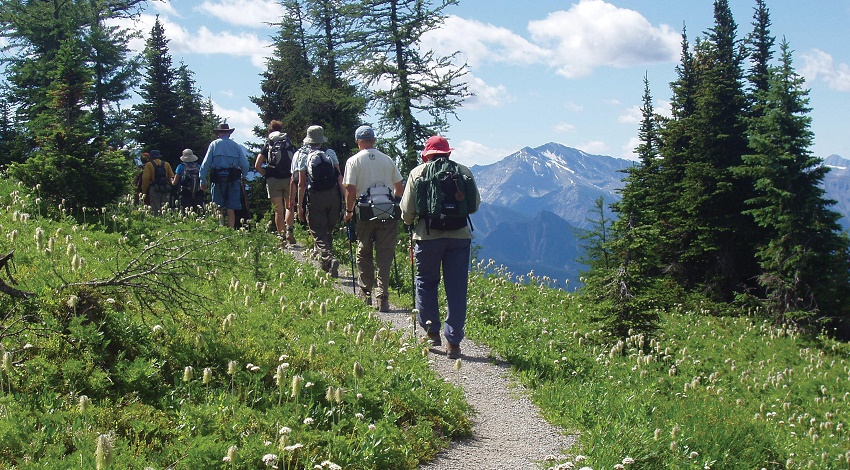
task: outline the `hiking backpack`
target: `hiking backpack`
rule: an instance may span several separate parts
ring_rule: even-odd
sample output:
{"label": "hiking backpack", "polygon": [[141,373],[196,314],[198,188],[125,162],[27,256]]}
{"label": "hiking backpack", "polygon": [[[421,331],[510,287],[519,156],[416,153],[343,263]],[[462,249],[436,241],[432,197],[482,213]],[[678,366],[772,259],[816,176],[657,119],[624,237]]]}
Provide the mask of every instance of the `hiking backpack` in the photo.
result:
{"label": "hiking backpack", "polygon": [[154,178],[153,183],[154,191],[160,193],[166,193],[170,192],[170,184],[168,180],[164,161],[160,160],[160,165],[156,165],[155,161],[150,163],[154,166]]}
{"label": "hiking backpack", "polygon": [[331,189],[336,186],[338,182],[336,169],[330,159],[324,151],[318,150],[311,150],[307,157],[307,178],[308,188],[315,191],[319,191]]}
{"label": "hiking backpack", "polygon": [[471,221],[469,217],[471,206],[475,200],[477,190],[474,180],[467,175],[461,173],[459,165],[455,162],[446,158],[435,158],[427,164],[424,170],[414,184],[417,212],[420,218],[425,220],[427,232],[431,229],[444,230],[455,230],[465,227],[469,221],[471,228]]}
{"label": "hiking backpack", "polygon": [[393,197],[393,190],[386,186],[381,185],[376,187],[367,188],[366,192],[361,194],[358,201],[358,218],[365,221],[378,220],[382,221],[400,219],[401,214],[400,207]]}
{"label": "hiking backpack", "polygon": [[188,162],[183,164],[184,166],[184,170],[181,176],[180,181],[181,191],[182,195],[194,197],[198,193],[200,186],[200,165],[196,162]]}
{"label": "hiking backpack", "polygon": [[287,134],[283,133],[268,140],[268,152],[265,171],[265,176],[275,178],[290,178],[292,174],[291,169],[292,159],[296,150]]}

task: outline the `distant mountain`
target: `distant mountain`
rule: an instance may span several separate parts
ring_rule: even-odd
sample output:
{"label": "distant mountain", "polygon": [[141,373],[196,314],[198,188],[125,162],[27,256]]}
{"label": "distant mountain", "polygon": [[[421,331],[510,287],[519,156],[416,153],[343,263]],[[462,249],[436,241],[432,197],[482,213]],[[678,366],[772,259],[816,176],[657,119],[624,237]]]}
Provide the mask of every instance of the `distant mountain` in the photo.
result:
{"label": "distant mountain", "polygon": [[[532,270],[538,275],[547,275],[563,285],[565,278],[577,284],[579,273],[584,267],[575,260],[581,255],[580,231],[590,228],[596,201],[602,195],[607,206],[621,198],[617,192],[623,186],[624,170],[636,162],[588,153],[556,143],[550,143],[534,148],[526,147],[493,164],[471,166],[482,197],[481,209],[472,216],[474,243],[480,247],[479,259],[493,259],[517,275],[523,275]],[[850,161],[837,155],[832,155],[823,161],[831,170],[824,179],[825,196],[838,202],[831,208],[844,215],[840,221],[846,231],[850,228]]]}
{"label": "distant mountain", "polygon": [[623,170],[635,162],[606,156],[592,155],[554,142],[535,148],[526,147],[493,164],[471,167],[482,197],[482,207],[473,217],[475,243],[480,246],[479,259],[491,258],[506,266],[516,275],[523,275],[534,269],[535,274],[548,276],[563,284],[566,278],[576,282],[582,267],[576,260],[581,253],[579,232],[592,226],[588,221],[595,206],[595,201],[602,195],[606,206],[620,198],[616,190],[622,186]]}
{"label": "distant mountain", "polygon": [[850,161],[834,154],[824,159],[824,165],[828,166],[830,170],[824,178],[824,188],[826,192],[826,197],[838,202],[830,208],[844,215],[839,221],[845,230],[850,230]]}
{"label": "distant mountain", "polygon": [[622,186],[621,180],[625,175],[619,171],[636,163],[631,161],[609,157],[589,154],[557,143],[550,143],[536,148],[526,147],[493,164],[481,166],[477,165],[471,168],[482,196],[482,201],[497,207],[512,209],[531,218],[541,211],[550,211],[577,227],[588,227],[588,210],[601,195],[605,198],[606,205],[620,198],[614,191]]}

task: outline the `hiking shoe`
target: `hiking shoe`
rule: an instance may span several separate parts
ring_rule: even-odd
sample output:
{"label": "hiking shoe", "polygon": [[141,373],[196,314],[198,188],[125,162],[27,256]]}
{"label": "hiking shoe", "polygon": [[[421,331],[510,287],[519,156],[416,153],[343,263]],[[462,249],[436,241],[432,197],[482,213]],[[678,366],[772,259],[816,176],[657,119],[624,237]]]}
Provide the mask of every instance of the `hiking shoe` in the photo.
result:
{"label": "hiking shoe", "polygon": [[459,359],[461,356],[461,349],[459,344],[455,344],[447,343],[446,351],[448,359]]}
{"label": "hiking shoe", "polygon": [[360,290],[357,295],[364,301],[365,305],[370,306],[371,308],[372,305],[371,292],[367,291]]}
{"label": "hiking shoe", "polygon": [[427,333],[427,336],[422,339],[426,342],[430,342],[432,347],[442,346],[441,338],[440,334],[437,332],[435,333]]}
{"label": "hiking shoe", "polygon": [[379,311],[385,313],[390,311],[390,306],[388,300],[388,298],[385,293],[384,295],[378,297],[379,303],[378,307],[377,307]]}
{"label": "hiking shoe", "polygon": [[333,259],[331,263],[330,271],[329,271],[332,277],[334,278],[338,278],[339,276],[339,262],[337,259]]}
{"label": "hiking shoe", "polygon": [[292,232],[288,232],[286,239],[287,242],[292,245],[296,245],[297,243],[297,241],[294,236]]}

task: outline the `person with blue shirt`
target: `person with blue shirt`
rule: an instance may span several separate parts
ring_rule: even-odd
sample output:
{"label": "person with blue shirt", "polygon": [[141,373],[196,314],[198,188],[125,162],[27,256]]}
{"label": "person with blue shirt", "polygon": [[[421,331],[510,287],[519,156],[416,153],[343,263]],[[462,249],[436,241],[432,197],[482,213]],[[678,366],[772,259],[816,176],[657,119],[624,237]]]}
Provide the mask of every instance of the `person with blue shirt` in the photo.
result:
{"label": "person with blue shirt", "polygon": [[229,127],[228,123],[223,123],[213,131],[217,139],[211,142],[209,146],[200,168],[201,189],[205,190],[211,185],[212,200],[222,211],[226,211],[228,227],[233,228],[236,222],[236,211],[242,208],[241,198],[244,178],[250,168],[245,148],[229,138],[235,129]]}

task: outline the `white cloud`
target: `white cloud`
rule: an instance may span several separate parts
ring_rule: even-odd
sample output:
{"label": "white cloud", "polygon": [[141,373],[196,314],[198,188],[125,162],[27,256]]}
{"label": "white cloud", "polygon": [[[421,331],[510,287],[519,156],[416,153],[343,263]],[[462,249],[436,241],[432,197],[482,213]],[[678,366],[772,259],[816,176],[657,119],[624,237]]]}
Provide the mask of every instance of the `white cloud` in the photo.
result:
{"label": "white cloud", "polygon": [[639,161],[639,158],[635,152],[635,150],[641,142],[637,136],[632,136],[622,148],[623,153],[622,158],[626,158],[624,159]]}
{"label": "white cloud", "polygon": [[642,118],[642,112],[640,106],[634,106],[625,110],[618,116],[617,121],[624,124],[637,124],[641,122]]}
{"label": "white cloud", "polygon": [[814,49],[808,53],[802,54],[803,66],[800,71],[800,74],[805,77],[807,81],[813,81],[820,79],[826,82],[830,89],[838,91],[850,91],[850,65],[842,63],[836,65],[831,55],[818,49]]}
{"label": "white cloud", "polygon": [[261,0],[223,0],[211,1],[207,0],[201,3],[196,9],[233,25],[260,28],[268,28],[270,23],[279,23],[284,13],[283,7],[277,1]]}
{"label": "white cloud", "polygon": [[466,100],[463,105],[465,108],[474,109],[485,107],[498,107],[508,102],[513,101],[513,99],[509,94],[507,88],[503,85],[490,86],[483,80],[470,74],[467,77],[468,90],[475,95]]}
{"label": "white cloud", "polygon": [[654,104],[654,111],[655,113],[668,118],[672,118],[672,103],[667,100],[657,100]]}
{"label": "white cloud", "polygon": [[456,143],[450,141],[450,145],[455,148],[451,156],[452,159],[467,166],[478,165],[487,165],[498,161],[517,150],[512,150],[492,148],[480,143],[468,140],[464,140]]}
{"label": "white cloud", "polygon": [[680,49],[681,35],[668,25],[653,27],[639,12],[615,6],[602,0],[581,0],[577,5],[573,5],[569,10],[553,12],[546,19],[529,22],[529,30],[534,41],[553,52],[550,56],[559,74],[569,78],[575,78],[590,75],[596,67],[604,66],[625,67],[646,63],[676,61]]}
{"label": "white cloud", "polygon": [[[192,54],[215,55],[220,54],[238,57],[249,57],[252,64],[260,69],[265,67],[267,57],[272,53],[271,44],[269,40],[260,39],[257,35],[243,32],[237,35],[226,31],[222,32],[215,32],[203,25],[195,32],[191,32],[181,25],[166,18],[160,17],[160,22],[164,29],[166,37],[169,41],[169,50],[176,63],[182,54]],[[112,21],[112,23],[126,28],[140,31],[144,37],[130,41],[129,46],[132,51],[140,52],[144,49],[146,40],[156,19],[154,15],[141,15],[137,21],[123,20]]]}
{"label": "white cloud", "polygon": [[158,0],[151,3],[153,7],[159,14],[169,16],[180,16],[177,11],[172,4],[170,0]]}
{"label": "white cloud", "polygon": [[218,115],[230,125],[230,127],[235,128],[232,138],[236,141],[240,143],[247,141],[258,141],[257,137],[253,135],[252,128],[257,125],[262,125],[256,109],[249,109],[244,106],[238,109],[227,109],[222,107],[213,100],[213,107],[214,113]]}
{"label": "white cloud", "polygon": [[590,154],[599,155],[609,155],[610,151],[610,147],[602,141],[588,141],[588,142],[577,144],[573,146],[573,147],[583,151]]}
{"label": "white cloud", "polygon": [[583,106],[576,103],[572,101],[568,101],[564,106],[568,111],[579,113],[577,112],[583,112]]}
{"label": "white cloud", "polygon": [[508,29],[450,15],[446,19],[443,26],[425,34],[422,39],[422,46],[424,50],[435,50],[440,55],[448,55],[460,50],[461,61],[465,61],[471,68],[487,63],[507,63],[515,65],[525,65],[544,62],[550,52],[532,43],[518,35]]}
{"label": "white cloud", "polygon": [[553,130],[558,133],[572,133],[576,131],[576,126],[570,123],[564,122],[560,122],[554,125]]}

